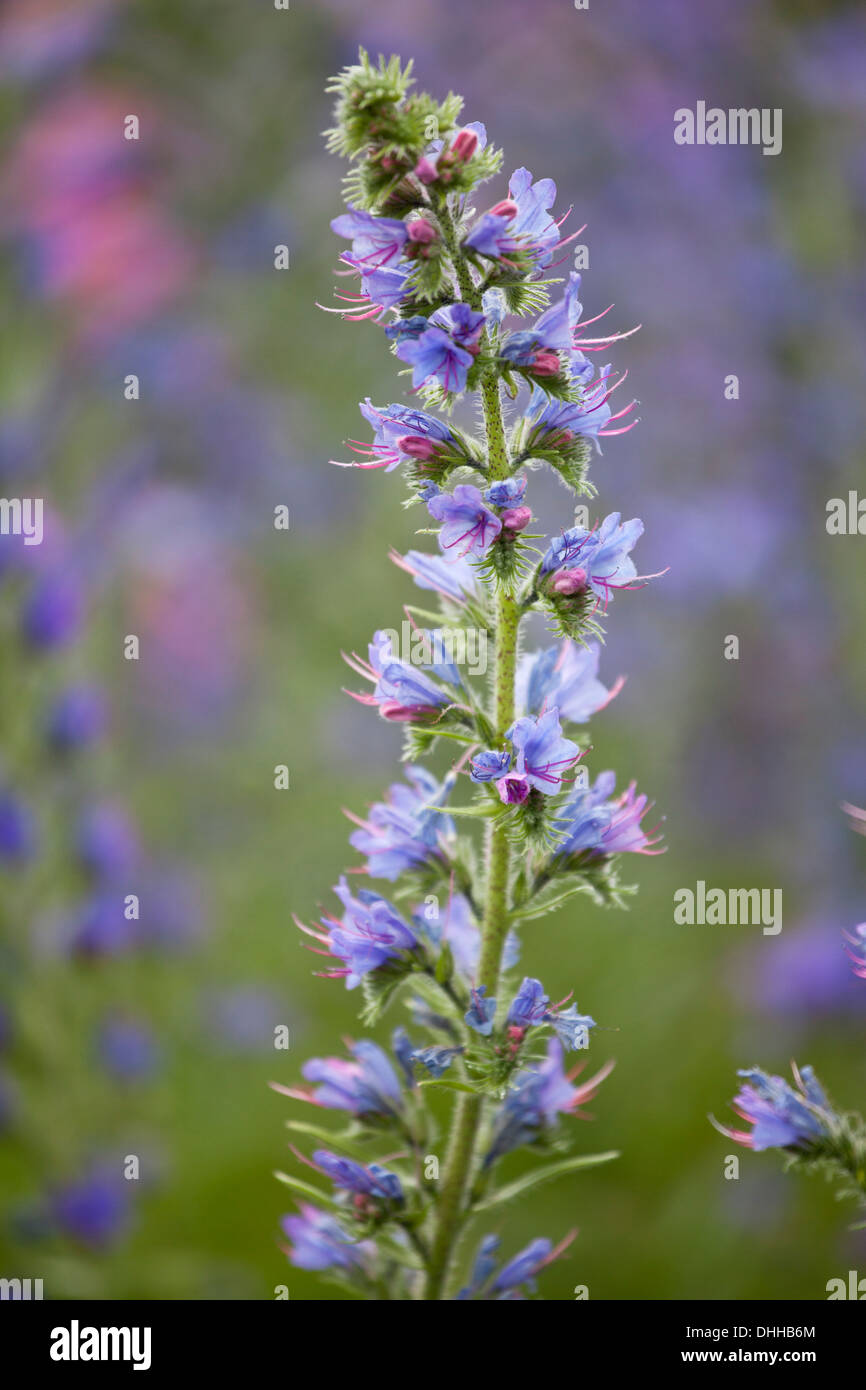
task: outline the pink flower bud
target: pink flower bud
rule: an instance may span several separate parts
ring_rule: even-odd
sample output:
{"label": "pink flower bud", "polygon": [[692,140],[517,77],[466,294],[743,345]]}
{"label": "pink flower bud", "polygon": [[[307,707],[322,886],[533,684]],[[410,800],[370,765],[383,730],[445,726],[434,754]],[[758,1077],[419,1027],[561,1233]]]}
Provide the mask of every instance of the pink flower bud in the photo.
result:
{"label": "pink flower bud", "polygon": [[587,588],[587,572],[581,568],[560,571],[555,577],[551,586],[553,592],[567,596],[581,592]]}
{"label": "pink flower bud", "polygon": [[505,775],[495,783],[501,800],[505,804],[520,804],[528,798],[530,790],[529,782],[525,775],[511,772]]}
{"label": "pink flower bud", "polygon": [[518,212],[518,206],[512,199],[508,198],[498,202],[495,206],[490,209],[490,214],[494,216],[499,216],[509,218],[513,218]]}
{"label": "pink flower bud", "polygon": [[449,152],[453,158],[462,162],[466,162],[472,158],[478,146],[478,137],[475,132],[468,130],[461,130],[456,137]]}
{"label": "pink flower bud", "polygon": [[554,376],[560,373],[562,369],[560,358],[555,351],[548,349],[540,349],[534,355],[531,369],[534,374],[540,376]]}
{"label": "pink flower bud", "polygon": [[421,157],[415,167],[414,174],[423,184],[428,185],[434,183],[438,177],[438,171],[436,165],[427,158]]}
{"label": "pink flower bud", "polygon": [[438,234],[435,227],[423,217],[411,221],[408,225],[408,234],[410,241],[424,245],[428,245],[438,239]]}
{"label": "pink flower bud", "polygon": [[532,516],[531,508],[527,506],[519,506],[514,508],[509,508],[502,515],[502,523],[504,528],[512,532],[522,531],[530,521]]}
{"label": "pink flower bud", "polygon": [[436,447],[433,441],[423,436],[409,436],[400,437],[397,443],[398,450],[409,457],[425,461],[432,459],[436,456]]}

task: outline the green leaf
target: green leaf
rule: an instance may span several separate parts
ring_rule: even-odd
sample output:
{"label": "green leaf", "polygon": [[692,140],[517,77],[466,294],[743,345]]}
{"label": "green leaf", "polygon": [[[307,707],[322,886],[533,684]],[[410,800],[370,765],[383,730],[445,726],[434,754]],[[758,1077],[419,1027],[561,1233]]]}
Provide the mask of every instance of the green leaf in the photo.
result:
{"label": "green leaf", "polygon": [[280,1171],[275,1171],[274,1175],[278,1181],[287,1186],[295,1192],[311,1200],[333,1206],[338,1206],[335,1200],[314,1186]]}
{"label": "green leaf", "polygon": [[442,945],[435,969],[435,978],[438,984],[443,985],[447,984],[453,973],[454,966],[453,955],[449,944],[446,940]]}
{"label": "green leaf", "polygon": [[422,1087],[438,1087],[473,1094],[479,1094],[478,1088],[470,1084],[455,1080],[444,1078],[432,1078],[419,1081],[418,1085]]}
{"label": "green leaf", "polygon": [[570,1158],[546,1165],[522,1176],[479,1201],[473,1208],[474,1212],[487,1211],[516,1199],[541,1184],[567,1174],[594,1167],[610,1161],[620,1156],[618,1151],[609,1151],[598,1154],[574,1156]]}
{"label": "green leaf", "polygon": [[332,1131],[301,1121],[291,1121],[286,1121],[286,1127],[294,1132],[322,1141],[332,1148],[364,1162],[368,1156],[362,1143],[347,1137],[344,1133],[337,1131]]}

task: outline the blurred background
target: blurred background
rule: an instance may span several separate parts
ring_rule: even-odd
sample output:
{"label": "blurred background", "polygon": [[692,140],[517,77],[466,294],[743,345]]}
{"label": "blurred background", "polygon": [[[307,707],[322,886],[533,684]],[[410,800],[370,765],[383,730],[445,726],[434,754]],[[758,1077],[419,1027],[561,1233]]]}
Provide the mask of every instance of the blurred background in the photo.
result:
{"label": "blurred background", "polygon": [[[294,1],[286,12],[266,0],[5,0],[0,9],[2,316],[0,340],[0,491],[46,498],[44,545],[1,542],[0,580],[0,1274],[44,1278],[47,1297],[194,1298],[340,1297],[280,1255],[278,1220],[290,1205],[270,1172],[286,1164],[287,1101],[266,1089],[358,1027],[341,985],[314,978],[290,916],[313,917],[352,854],[340,806],[359,812],[396,776],[400,733],[344,697],[341,655],[397,621],[413,586],[385,557],[412,542],[397,480],[329,468],[359,427],[356,401],[401,398],[392,360],[375,325],[346,325],[315,307],[332,301],[342,167],[323,152],[326,79],[365,47],[415,57],[418,82],[440,96],[454,88],[507,155],[491,204],[519,165],[554,178],[590,253],[582,298],[589,316],[615,301],[613,328],[644,327],[614,353],[641,402],[639,428],[607,445],[594,470],[600,508],[645,518],[638,568],[669,574],[612,605],[602,677],[629,677],[616,703],[594,721],[592,767],[636,778],[666,818],[667,855],[627,866],[641,890],[628,914],[572,907],[525,930],[523,966],[597,1018],[593,1060],[618,1059],[580,1139],[586,1150],[622,1149],[620,1161],[525,1199],[504,1221],[505,1250],[579,1226],[569,1258],[545,1273],[544,1296],[567,1300],[584,1283],[593,1298],[823,1298],[826,1281],[866,1261],[866,1245],[822,1182],[785,1178],[776,1156],[742,1154],[738,1182],[723,1178],[729,1144],[709,1126],[708,1110],[727,1121],[737,1066],[811,1061],[842,1108],[866,1105],[866,987],[848,969],[840,935],[863,918],[864,843],[848,830],[839,803],[866,801],[863,538],[827,535],[826,502],[863,484],[865,14],[857,4],[759,0],[604,0],[578,12],[568,0],[379,0],[371,17],[347,0]],[[673,893],[702,879],[709,885],[783,889],[784,930],[674,925]],[[672,113],[697,104],[783,109],[783,149],[676,146]],[[571,521],[567,495],[535,474],[535,508],[552,531]],[[274,790],[275,765],[290,767],[290,791]],[[740,637],[739,661],[723,659],[726,636]],[[290,1051],[274,1051],[276,1026],[289,1027]],[[289,532],[273,529],[279,505],[291,509]],[[278,245],[289,247],[290,269],[273,268]],[[131,1158],[140,1181],[117,1180]]]}

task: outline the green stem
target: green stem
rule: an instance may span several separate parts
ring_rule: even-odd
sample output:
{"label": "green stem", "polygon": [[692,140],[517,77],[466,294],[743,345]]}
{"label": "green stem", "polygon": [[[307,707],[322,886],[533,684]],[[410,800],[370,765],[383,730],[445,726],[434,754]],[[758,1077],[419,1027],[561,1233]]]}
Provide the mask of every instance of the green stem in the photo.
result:
{"label": "green stem", "polygon": [[[441,1300],[446,1289],[453,1251],[466,1217],[465,1196],[474,1165],[476,1144],[485,1098],[475,1095],[462,1095],[456,1104],[443,1177],[438,1196],[436,1225],[428,1265],[425,1300]],[[498,987],[504,943],[508,928],[508,901],[511,848],[504,826],[488,825],[486,852],[486,893],[478,981],[493,998]],[[520,607],[509,594],[498,592],[494,657],[493,719],[497,744],[501,743],[514,718],[514,684]],[[484,376],[481,386],[490,478],[495,480],[507,477],[510,471],[501,406],[500,385],[495,370]]]}

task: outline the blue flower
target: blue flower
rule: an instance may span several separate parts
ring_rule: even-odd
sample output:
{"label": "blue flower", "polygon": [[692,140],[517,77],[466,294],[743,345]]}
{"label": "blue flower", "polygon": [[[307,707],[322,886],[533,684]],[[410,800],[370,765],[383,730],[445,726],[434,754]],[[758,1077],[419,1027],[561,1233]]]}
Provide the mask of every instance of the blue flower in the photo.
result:
{"label": "blue flower", "polygon": [[328,919],[322,932],[302,929],[327,946],[328,952],[344,962],[343,968],[327,972],[332,978],[345,978],[347,990],[356,988],[364,975],[416,949],[418,944],[417,938],[393,906],[379,895],[365,890],[359,891],[357,899],[350,893],[344,877],[334,889],[345,910],[342,920]]}
{"label": "blue flower", "polygon": [[7,790],[0,790],[0,861],[8,865],[22,864],[31,859],[36,850],[37,840],[36,820],[30,808],[14,794]]}
{"label": "blue flower", "polygon": [[579,569],[585,586],[592,589],[598,601],[606,606],[615,590],[633,587],[648,576],[640,577],[629,554],[644,531],[643,521],[635,518],[622,524],[619,512],[607,515],[599,527],[592,531],[578,527],[567,530],[552,541],[542,561],[541,570],[542,576],[560,570],[569,571]]}
{"label": "blue flower", "polygon": [[283,1217],[281,1224],[292,1244],[286,1251],[292,1264],[299,1268],[314,1271],[336,1268],[348,1272],[360,1269],[375,1250],[371,1242],[356,1243],[346,1234],[334,1218],[309,1204],[300,1204],[299,1213]]}
{"label": "blue flower", "polygon": [[441,1077],[450,1066],[455,1056],[460,1055],[464,1049],[460,1046],[431,1045],[424,1048],[413,1050],[412,1059],[422,1065],[435,1079]]}
{"label": "blue flower", "polygon": [[509,769],[511,761],[511,754],[507,751],[483,750],[472,759],[471,766],[471,781],[478,783],[483,783],[498,779]]}
{"label": "blue flower", "polygon": [[617,800],[612,799],[615,786],[615,773],[607,771],[598,775],[594,786],[577,790],[559,810],[558,821],[562,835],[556,849],[556,855],[571,855],[590,851],[607,855],[626,852],[651,853],[661,837],[643,830],[640,823],[650,805],[646,796],[638,796],[633,782]]}
{"label": "blue flower", "polygon": [[[464,979],[472,981],[477,973],[480,958],[481,934],[468,900],[463,894],[455,893],[449,899],[444,920],[440,920],[438,909],[424,909],[414,912],[412,920],[419,934],[425,937],[435,949],[447,942],[457,970]],[[520,943],[516,933],[510,931],[506,939],[503,957],[503,970],[511,969],[517,962],[520,954]]]}
{"label": "blue flower", "polygon": [[371,270],[388,265],[401,257],[408,238],[408,229],[405,223],[398,220],[373,216],[348,204],[349,211],[331,221],[331,228],[337,235],[352,240],[352,256],[355,264]]}
{"label": "blue flower", "polygon": [[315,1150],[312,1156],[314,1164],[331,1179],[336,1186],[361,1195],[391,1202],[402,1203],[404,1199],[401,1183],[397,1176],[375,1163],[366,1167],[352,1159],[343,1157],[326,1150]]}
{"label": "blue flower", "polygon": [[75,686],[62,693],[55,702],[49,714],[47,732],[49,742],[60,751],[66,752],[92,744],[102,736],[106,728],[108,713],[106,700],[102,691],[93,686]]}
{"label": "blue flower", "polygon": [[481,217],[465,240],[465,245],[484,257],[508,262],[519,252],[533,260],[535,272],[549,265],[553,252],[560,241],[559,226],[550,213],[556,197],[556,186],[552,179],[542,179],[533,185],[530,171],[522,167],[512,175],[509,185],[509,199],[502,202]]}
{"label": "blue flower", "polygon": [[450,697],[426,675],[423,667],[410,664],[392,655],[391,637],[385,632],[377,631],[368,648],[369,662],[355,656],[347,660],[352,669],[373,682],[375,687],[373,693],[353,694],[353,698],[364,704],[377,706],[383,718],[400,722],[416,722],[434,715],[450,702]]}
{"label": "blue flower", "polygon": [[609,691],[598,679],[600,646],[596,644],[584,647],[566,638],[560,645],[541,652],[526,654],[519,660],[516,678],[516,698],[518,707],[531,714],[537,714],[549,704],[556,704],[562,718],[573,722],[582,723],[601,710],[619,693],[624,682],[620,677]]}
{"label": "blue flower", "polygon": [[400,359],[413,367],[413,388],[418,389],[431,379],[437,381],[445,392],[461,393],[466,387],[468,370],[472,365],[484,319],[483,314],[476,314],[466,305],[458,304],[438,311],[427,320],[417,316],[388,326],[387,335],[396,339],[396,354]]}
{"label": "blue flower", "polygon": [[307,1100],[323,1108],[345,1111],[353,1115],[393,1117],[402,1110],[404,1098],[400,1082],[384,1050],[371,1040],[363,1039],[351,1045],[352,1060],[335,1057],[310,1059],[301,1068],[302,1076],[309,1082],[315,1083],[315,1089],[308,1092],[275,1086],[278,1090],[295,1098]]}
{"label": "blue flower", "polygon": [[566,1075],[563,1066],[563,1046],[556,1037],[549,1039],[546,1060],[520,1072],[515,1087],[507,1095],[495,1117],[491,1144],[483,1164],[487,1167],[506,1153],[551,1131],[556,1123],[558,1115],[575,1113],[584,1101],[592,1098],[602,1082],[613,1068],[610,1062],[588,1081],[577,1087],[570,1085],[573,1073]]}
{"label": "blue flower", "polygon": [[411,575],[416,585],[420,588],[438,593],[442,596],[461,604],[476,594],[478,587],[478,577],[472,563],[459,555],[446,557],[409,550],[404,557],[393,551],[390,557],[397,565]]}
{"label": "blue flower", "polygon": [[105,1164],[97,1164],[79,1177],[56,1189],[51,1196],[50,1205],[51,1214],[63,1234],[80,1244],[99,1250],[111,1246],[125,1234],[129,1226],[131,1214],[128,1183],[123,1178],[118,1164],[116,1169]]}
{"label": "blue flower", "polygon": [[350,815],[359,827],[349,838],[352,846],[367,856],[366,870],[371,876],[395,881],[402,873],[443,859],[447,845],[455,833],[454,823],[450,816],[431,808],[442,805],[454,786],[454,776],[449,776],[441,783],[422,766],[411,765],[406,768],[407,783],[393,784],[387,791],[385,801],[372,804],[365,821]]}
{"label": "blue flower", "polygon": [[131,1019],[118,1017],[107,1020],[98,1031],[98,1050],[101,1062],[109,1074],[119,1081],[135,1081],[147,1078],[153,1074],[158,1062],[158,1053],[152,1033],[146,1026]]}
{"label": "blue flower", "polygon": [[414,1069],[414,1053],[417,1049],[404,1028],[400,1026],[393,1030],[391,1038],[391,1044],[393,1052],[403,1073],[408,1088],[414,1088],[415,1084]]}
{"label": "blue flower", "polygon": [[488,488],[483,495],[486,502],[498,508],[509,508],[515,506],[521,502],[526,490],[527,480],[525,476],[514,476],[495,483]]}
{"label": "blue flower", "polygon": [[464,1015],[464,1022],[471,1028],[483,1036],[488,1036],[492,1033],[496,1007],[496,999],[487,999],[487,989],[484,985],[471,989],[471,1005],[469,1009]]}
{"label": "blue flower", "polygon": [[361,468],[384,468],[387,473],[394,470],[401,462],[419,457],[418,441],[426,441],[429,447],[429,458],[458,448],[456,440],[447,426],[435,417],[423,411],[399,404],[377,407],[367,398],[359,407],[363,416],[374,429],[373,445],[369,447],[352,440],[356,452],[367,453],[371,461],[357,464]]}
{"label": "blue flower", "polygon": [[549,1023],[567,1050],[577,1050],[585,1046],[587,1030],[595,1026],[594,1020],[589,1016],[579,1014],[574,1003],[564,1012],[560,1006],[550,1007],[549,997],[545,992],[540,981],[530,977],[525,977],[511,1005],[507,1018],[507,1025],[522,1032],[527,1029]]}
{"label": "blue flower", "polygon": [[794,1067],[796,1091],[782,1078],[755,1068],[741,1070],[737,1073],[747,1081],[734,1098],[733,1108],[753,1127],[751,1131],[740,1131],[717,1126],[726,1136],[758,1152],[771,1148],[806,1148],[827,1135],[832,1114],[830,1103],[811,1067],[805,1066],[799,1071]]}
{"label": "blue flower", "polygon": [[562,736],[558,710],[555,706],[537,718],[524,716],[515,721],[506,734],[515,751],[515,771],[530,787],[548,794],[559,790],[564,773],[580,758],[580,751],[574,743]]}
{"label": "blue flower", "polygon": [[79,583],[66,572],[51,571],[39,579],[26,600],[21,615],[21,630],[26,641],[35,648],[46,650],[65,646],[79,634],[84,616],[84,597]]}
{"label": "blue flower", "polygon": [[503,1301],[521,1298],[520,1289],[524,1286],[531,1294],[536,1290],[535,1278],[543,1268],[561,1255],[574,1238],[576,1232],[572,1232],[555,1248],[550,1240],[543,1238],[534,1240],[508,1262],[494,1278],[500,1242],[497,1236],[486,1236],[480,1243],[473,1266],[470,1282],[457,1296],[458,1300],[478,1299]]}
{"label": "blue flower", "polygon": [[441,493],[427,504],[431,516],[442,524],[439,536],[440,548],[445,552],[459,547],[457,552],[461,558],[471,555],[481,558],[502,530],[502,522],[484,503],[479,489],[470,484],[459,484],[452,493]]}

